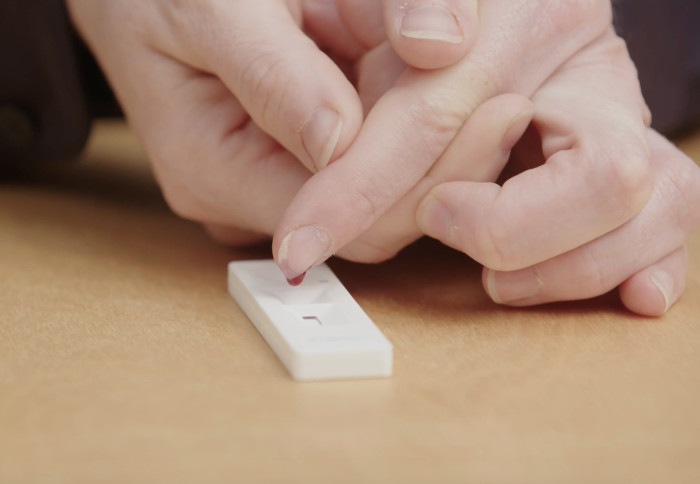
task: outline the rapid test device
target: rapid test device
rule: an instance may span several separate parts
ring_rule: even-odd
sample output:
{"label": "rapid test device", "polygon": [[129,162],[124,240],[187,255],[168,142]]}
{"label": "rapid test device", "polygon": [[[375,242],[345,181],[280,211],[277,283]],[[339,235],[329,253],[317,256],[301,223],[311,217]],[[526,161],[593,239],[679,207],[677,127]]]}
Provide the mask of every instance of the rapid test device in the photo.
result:
{"label": "rapid test device", "polygon": [[228,289],[230,293],[276,354],[295,380],[318,380],[387,377],[392,374],[393,349],[391,344],[353,298],[327,265],[323,264],[310,269],[299,286],[290,286],[273,260],[233,261],[228,265]]}

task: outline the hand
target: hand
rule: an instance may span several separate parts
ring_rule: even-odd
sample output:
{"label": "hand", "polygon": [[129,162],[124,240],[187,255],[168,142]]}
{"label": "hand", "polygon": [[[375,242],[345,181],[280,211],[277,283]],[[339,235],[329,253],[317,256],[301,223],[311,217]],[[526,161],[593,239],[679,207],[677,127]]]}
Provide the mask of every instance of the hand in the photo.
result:
{"label": "hand", "polygon": [[[357,134],[362,121],[362,110],[358,94],[339,67],[309,39],[299,26],[303,16],[300,1],[267,0],[211,1],[69,0],[68,5],[74,21],[104,69],[134,129],[142,138],[167,201],[179,215],[208,224],[212,232],[240,244],[271,235],[287,203],[311,173],[344,152]],[[348,41],[341,44],[347,56],[358,55],[362,48]]]}
{"label": "hand", "polygon": [[[496,271],[486,268],[483,273],[483,285],[494,301],[514,306],[525,306],[555,301],[582,299],[603,294],[619,286],[620,299],[629,310],[642,315],[661,316],[680,297],[684,289],[687,264],[684,243],[691,232],[700,225],[700,169],[696,164],[660,135],[649,128],[647,134],[651,151],[651,170],[655,182],[650,200],[634,218],[617,228],[570,251],[519,270],[510,272]],[[480,188],[468,183],[448,183],[437,187],[422,205],[419,217],[428,232],[450,246],[463,250],[474,246],[473,235],[470,231],[473,222],[465,219],[473,216],[474,210],[464,208],[472,203],[472,193]],[[524,143],[514,151],[514,161],[526,169],[539,162]],[[511,233],[502,246],[520,250],[518,233]],[[480,208],[487,216],[491,207],[487,204]],[[548,243],[546,235],[540,240],[544,244]],[[513,218],[520,216],[514,209]]]}
{"label": "hand", "polygon": [[[365,230],[419,181],[452,142],[463,121],[486,99],[500,92],[519,92],[533,97],[537,111],[536,123],[547,163],[510,179],[502,188],[495,184],[473,184],[460,201],[462,232],[471,234],[461,248],[491,269],[507,272],[528,267],[579,247],[623,225],[647,205],[654,185],[645,126],[650,120],[636,81],[636,73],[621,42],[610,28],[610,3],[599,1],[557,3],[532,1],[506,2],[480,2],[479,35],[467,56],[452,67],[436,71],[408,70],[372,109],[359,136],[348,152],[306,184],[290,207],[277,232],[273,247],[282,270],[292,278],[330,255]],[[422,208],[421,224],[431,233],[429,214],[441,212]],[[510,32],[513,38],[504,38],[501,32]]]}
{"label": "hand", "polygon": [[[576,182],[582,175],[601,185],[619,174],[627,211],[604,209],[591,220],[581,220],[580,229],[574,236],[559,243],[560,253],[583,243],[585,238],[602,234],[629,219],[644,205],[650,193],[651,181],[648,172],[648,150],[644,135],[646,112],[633,68],[622,43],[612,32],[609,2],[603,0],[552,2],[541,0],[491,0],[479,2],[478,36],[464,58],[448,68],[429,71],[408,68],[370,111],[358,136],[347,152],[305,184],[288,209],[275,234],[273,251],[283,272],[289,277],[296,277],[313,264],[319,263],[365,231],[420,180],[450,144],[465,121],[480,104],[500,93],[513,92],[530,97],[565,63],[579,63],[581,76],[589,76],[605,84],[598,89],[594,83],[588,91],[597,90],[597,104],[607,110],[604,122],[592,120],[601,140],[590,147],[590,163],[579,163],[577,158],[589,151],[586,143],[577,151],[566,151],[568,138],[575,139],[581,120],[554,118],[543,135],[545,144],[555,152],[560,150],[570,173],[566,176],[557,176],[551,191],[543,193],[532,184],[531,195],[540,196],[539,205],[545,207],[576,185],[581,204],[597,195],[594,185],[585,186]],[[555,176],[553,165],[547,164],[533,181],[538,183]],[[296,242],[295,230],[312,227]],[[619,153],[612,154],[610,146],[619,146]],[[316,242],[309,240],[308,234],[318,234]],[[496,260],[488,266],[503,269]],[[386,0],[388,8],[398,3]],[[447,3],[459,5],[469,3],[464,1]],[[427,40],[433,46],[439,41]],[[408,38],[412,42],[424,39]]]}
{"label": "hand", "polygon": [[[550,216],[562,207],[559,226],[569,231],[570,197],[564,194],[553,207],[528,208],[523,205],[536,177],[522,172],[544,165],[547,148],[540,133],[561,131],[575,137],[572,151],[579,150],[575,160],[587,161],[580,151],[588,146],[591,155],[616,149],[618,143],[635,139],[625,135],[624,117],[605,119],[619,108],[614,79],[619,68],[634,72],[614,37],[585,50],[558,68],[556,73],[541,86],[533,96],[537,112],[531,131],[514,150],[508,170],[512,179],[500,189],[493,184],[451,183],[437,187],[422,205],[418,218],[426,232],[482,261],[494,260],[488,249],[496,248],[516,265],[538,249],[543,253],[541,263],[513,272],[484,270],[484,287],[495,301],[521,306],[559,300],[581,299],[596,296],[619,286],[621,300],[630,310],[644,315],[657,316],[663,314],[683,293],[686,267],[684,241],[700,223],[700,212],[693,207],[700,206],[700,171],[695,164],[658,134],[647,128],[646,135],[650,149],[650,173],[654,186],[649,201],[632,220],[564,254],[547,259],[547,253],[557,253],[557,240],[553,239]],[[490,140],[486,134],[474,137],[470,144],[462,134],[467,125],[431,170],[430,175],[457,161],[455,152],[469,153],[468,160]],[[615,205],[616,197],[623,204],[632,193],[617,189],[620,177],[607,177],[609,184],[593,202]],[[484,232],[504,236],[484,245],[479,243],[479,227],[489,227]],[[500,206],[477,193],[481,190],[497,190]],[[608,91],[591,89],[587,85],[595,78],[613,88]],[[562,165],[561,153],[550,146],[549,163]],[[498,173],[504,161],[479,154],[476,158],[495,165]],[[468,119],[467,124],[484,125],[474,120],[481,108]],[[606,138],[611,145],[595,144],[596,137]],[[618,139],[612,140],[604,131],[606,125]],[[566,116],[574,120],[569,127],[565,124]],[[570,195],[582,192],[573,186]],[[515,193],[509,207],[506,200]],[[427,177],[418,186],[431,182]],[[537,201],[537,191],[529,196]],[[369,232],[377,231],[376,223]],[[617,89],[624,92],[624,83]],[[393,238],[383,237],[385,243]]]}
{"label": "hand", "polygon": [[[700,167],[655,131],[647,128],[646,135],[650,149],[651,175],[655,183],[649,201],[639,213],[627,223],[575,249],[532,266],[512,272],[484,270],[483,285],[496,302],[518,306],[534,305],[552,301],[581,299],[597,296],[618,287],[622,302],[632,311],[642,315],[657,316],[664,314],[684,291],[686,266],[684,241],[700,222]],[[478,206],[471,197],[482,185],[473,182],[495,180],[508,159],[508,151],[521,136],[534,111],[527,101],[515,95],[501,95],[481,104],[469,118],[447,150],[419,183],[358,239],[341,249],[340,255],[358,260],[380,260],[393,255],[391,251],[412,241],[421,232],[409,222],[422,196],[433,189],[420,208],[418,219],[427,232],[455,248],[479,256],[479,245],[473,241],[475,223],[468,218],[482,213],[487,224],[489,205]],[[544,85],[533,98],[538,112],[530,129],[514,149],[504,177],[514,178],[545,163],[541,137],[536,130],[547,121],[546,113],[577,113],[576,103],[584,107],[580,111],[596,110],[596,96],[590,99],[580,97],[584,90],[577,75],[563,75],[569,68],[563,68],[559,77]],[[516,247],[529,230],[526,225],[509,233],[511,239],[502,241],[503,248]],[[513,222],[518,222],[518,205],[510,208]],[[537,222],[529,218],[526,223],[537,226]],[[492,189],[492,184],[484,184],[485,189]],[[566,212],[572,208],[560,204]],[[546,236],[540,243],[548,244]]]}

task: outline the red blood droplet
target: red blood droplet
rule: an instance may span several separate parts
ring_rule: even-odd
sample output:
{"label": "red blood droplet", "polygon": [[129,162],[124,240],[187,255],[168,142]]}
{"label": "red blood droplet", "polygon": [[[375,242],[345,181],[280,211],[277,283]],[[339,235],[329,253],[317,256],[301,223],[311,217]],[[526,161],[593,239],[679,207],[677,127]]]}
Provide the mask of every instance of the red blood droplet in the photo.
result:
{"label": "red blood droplet", "polygon": [[287,280],[288,284],[292,286],[297,286],[302,283],[306,274],[307,273],[303,273],[291,279],[289,277]]}

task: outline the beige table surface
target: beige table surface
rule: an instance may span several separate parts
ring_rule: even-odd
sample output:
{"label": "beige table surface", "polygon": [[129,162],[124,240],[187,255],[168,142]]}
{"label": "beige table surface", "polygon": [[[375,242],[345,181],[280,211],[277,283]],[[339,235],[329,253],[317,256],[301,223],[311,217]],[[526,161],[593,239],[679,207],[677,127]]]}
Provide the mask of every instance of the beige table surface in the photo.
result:
{"label": "beige table surface", "polygon": [[[589,301],[518,310],[496,307],[481,292],[478,267],[465,257],[430,242],[419,243],[388,263],[368,267],[333,259],[330,265],[394,345],[394,376],[384,380],[295,383],[226,291],[226,265],[229,260],[267,257],[269,248],[241,251],[226,249],[211,242],[197,225],[176,218],[163,203],[138,143],[122,124],[99,125],[81,163],[48,168],[0,186],[0,482],[90,483],[97,482],[308,482],[687,483],[700,480],[700,232],[690,239],[690,272],[686,293],[669,314],[659,320],[636,317],[625,312],[614,295]],[[700,138],[685,140],[683,148],[700,160]]]}

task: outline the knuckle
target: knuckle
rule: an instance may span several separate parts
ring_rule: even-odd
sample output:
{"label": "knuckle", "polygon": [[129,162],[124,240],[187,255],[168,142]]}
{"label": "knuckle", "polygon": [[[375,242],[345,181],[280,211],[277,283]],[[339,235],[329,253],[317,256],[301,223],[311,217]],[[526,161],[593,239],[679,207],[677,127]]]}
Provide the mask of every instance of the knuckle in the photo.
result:
{"label": "knuckle", "polygon": [[[638,213],[649,202],[654,186],[654,178],[651,166],[651,157],[646,140],[628,128],[617,126],[611,129],[618,132],[609,131],[601,142],[589,145],[580,145],[577,158],[579,162],[589,167],[585,183],[591,187],[590,193],[599,199],[590,201],[611,208],[608,215],[620,221],[627,220]],[[611,143],[610,139],[623,140],[622,142]]]}
{"label": "knuckle", "polygon": [[652,173],[649,154],[638,149],[624,150],[619,156],[612,156],[606,174],[611,184],[610,193],[616,205],[620,207],[623,214],[628,217],[635,215],[646,205],[651,195],[654,183]]}
{"label": "knuckle", "polygon": [[459,96],[449,89],[445,90],[441,89],[419,95],[414,98],[406,111],[412,126],[420,126],[420,130],[413,131],[412,136],[416,136],[427,152],[434,152],[437,148],[441,151],[451,142],[455,134],[464,123],[467,118],[474,110],[477,103],[466,99],[456,102]]}
{"label": "knuckle", "polygon": [[578,260],[573,265],[573,270],[567,274],[568,279],[576,281],[575,288],[576,294],[571,294],[571,298],[585,298],[594,297],[605,293],[612,289],[616,285],[611,281],[606,267],[610,266],[609,262],[597,255],[594,251],[587,247],[581,247],[578,253]]}
{"label": "knuckle", "polygon": [[365,218],[365,224],[367,227],[380,217],[383,212],[382,202],[376,194],[381,192],[374,191],[368,188],[360,188],[352,197],[354,201],[351,205],[358,208],[358,213],[364,214]]}
{"label": "knuckle", "polygon": [[352,175],[353,181],[347,185],[353,189],[345,190],[343,194],[346,199],[343,205],[348,207],[352,207],[353,212],[364,219],[363,229],[369,228],[384,212],[391,200],[392,195],[387,188],[387,184],[382,182],[382,178],[373,178],[370,173],[359,172]]}
{"label": "knuckle", "polygon": [[290,84],[290,67],[288,61],[281,57],[278,52],[271,46],[258,46],[256,52],[252,55],[240,73],[239,83],[245,93],[247,103],[251,104],[253,112],[263,123],[277,116],[284,100],[288,95]]}

